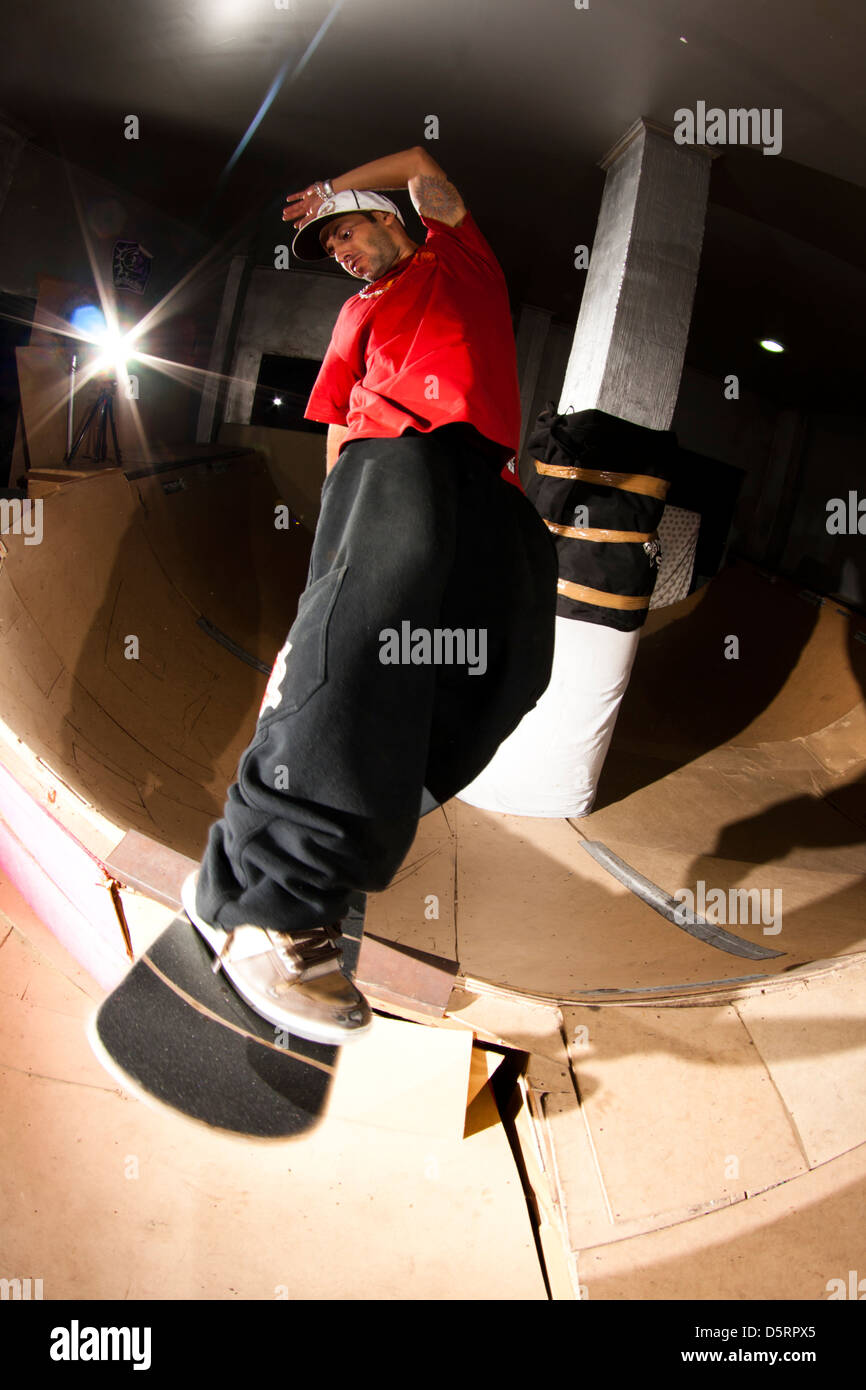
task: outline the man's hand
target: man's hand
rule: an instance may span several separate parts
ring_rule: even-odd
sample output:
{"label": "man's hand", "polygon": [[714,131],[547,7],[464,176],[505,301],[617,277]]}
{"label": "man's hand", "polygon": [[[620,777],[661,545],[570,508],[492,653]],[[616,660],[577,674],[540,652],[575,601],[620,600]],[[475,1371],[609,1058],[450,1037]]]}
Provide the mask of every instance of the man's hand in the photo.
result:
{"label": "man's hand", "polygon": [[348,432],[348,426],[343,426],[332,424],[328,428],[326,447],[326,477],[330,472],[337,462],[340,448]]}
{"label": "man's hand", "polygon": [[282,221],[292,221],[298,228],[308,220],[316,215],[326,198],[326,194],[322,183],[318,182],[304,190],[287,196],[287,204],[282,213]]}

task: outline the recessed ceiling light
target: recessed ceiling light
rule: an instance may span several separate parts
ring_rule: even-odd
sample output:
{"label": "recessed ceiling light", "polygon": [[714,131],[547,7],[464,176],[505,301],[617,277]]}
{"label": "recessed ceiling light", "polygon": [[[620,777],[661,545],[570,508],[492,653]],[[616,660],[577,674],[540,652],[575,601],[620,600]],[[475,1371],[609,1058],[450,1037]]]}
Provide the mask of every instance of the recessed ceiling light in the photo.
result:
{"label": "recessed ceiling light", "polygon": [[767,338],[759,341],[759,345],[768,352],[775,353],[781,353],[785,351],[785,347],[776,340]]}
{"label": "recessed ceiling light", "polygon": [[679,42],[686,44],[689,42],[685,36],[680,36]]}
{"label": "recessed ceiling light", "polygon": [[282,398],[276,396],[273,400],[273,406],[280,406],[282,403]]}

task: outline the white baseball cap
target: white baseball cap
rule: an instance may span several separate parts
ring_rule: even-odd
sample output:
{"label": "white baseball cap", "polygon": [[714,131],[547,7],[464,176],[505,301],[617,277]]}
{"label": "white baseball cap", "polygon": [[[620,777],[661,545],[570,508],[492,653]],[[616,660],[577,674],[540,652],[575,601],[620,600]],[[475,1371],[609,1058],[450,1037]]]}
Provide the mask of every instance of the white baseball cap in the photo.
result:
{"label": "white baseball cap", "polygon": [[360,211],[380,211],[393,213],[405,228],[405,221],[398,207],[390,199],[370,190],[353,190],[342,191],[325,200],[315,215],[303,223],[293,239],[292,251],[298,258],[310,261],[327,258],[328,254],[322,246],[319,237],[323,223],[336,217]]}

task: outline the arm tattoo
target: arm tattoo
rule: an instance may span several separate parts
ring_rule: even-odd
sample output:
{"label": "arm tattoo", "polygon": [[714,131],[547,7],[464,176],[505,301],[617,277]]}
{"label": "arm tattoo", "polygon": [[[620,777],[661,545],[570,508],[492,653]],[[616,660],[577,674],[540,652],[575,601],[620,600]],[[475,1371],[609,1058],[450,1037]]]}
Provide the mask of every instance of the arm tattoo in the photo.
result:
{"label": "arm tattoo", "polygon": [[442,220],[457,213],[462,204],[462,200],[455,186],[448,181],[433,175],[419,175],[415,181],[417,195],[413,200],[418,213],[436,220]]}

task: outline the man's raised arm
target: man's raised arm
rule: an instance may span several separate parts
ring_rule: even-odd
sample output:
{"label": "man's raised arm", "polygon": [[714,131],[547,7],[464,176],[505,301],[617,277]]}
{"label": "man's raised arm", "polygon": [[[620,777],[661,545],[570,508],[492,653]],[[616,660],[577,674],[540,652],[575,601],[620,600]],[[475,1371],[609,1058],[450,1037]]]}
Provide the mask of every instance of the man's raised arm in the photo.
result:
{"label": "man's raised arm", "polygon": [[[354,168],[332,180],[329,185],[335,194],[352,189],[388,190],[407,188],[417,213],[453,226],[459,226],[468,211],[460,194],[437,163],[423,146],[419,145]],[[291,221],[297,226],[316,214],[328,195],[321,181],[288,197],[282,216],[284,221]]]}

